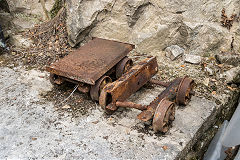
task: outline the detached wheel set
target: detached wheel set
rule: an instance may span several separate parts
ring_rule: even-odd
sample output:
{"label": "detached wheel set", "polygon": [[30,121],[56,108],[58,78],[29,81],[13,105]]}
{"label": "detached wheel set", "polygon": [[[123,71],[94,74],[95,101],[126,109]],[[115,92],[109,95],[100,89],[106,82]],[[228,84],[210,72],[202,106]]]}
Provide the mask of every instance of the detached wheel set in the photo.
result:
{"label": "detached wheel set", "polygon": [[[142,111],[137,117],[143,121],[147,121],[152,120],[153,130],[156,132],[167,132],[172,122],[175,118],[175,104],[185,105],[190,101],[193,91],[194,84],[193,80],[187,77],[181,78],[177,78],[171,82],[167,83],[152,79],[152,78],[158,71],[158,65],[155,57],[149,57],[137,64],[133,65],[133,61],[126,56],[134,47],[134,45],[108,40],[97,38],[95,38],[86,44],[62,59],[50,65],[47,69],[50,73],[50,82],[56,85],[60,85],[66,81],[73,83],[78,85],[78,91],[85,93],[89,93],[92,99],[98,101],[101,107],[109,114],[111,114],[119,108],[117,107],[125,107],[138,109]],[[145,83],[150,83],[167,87],[156,99],[146,106],[127,101],[128,98],[142,87]]]}

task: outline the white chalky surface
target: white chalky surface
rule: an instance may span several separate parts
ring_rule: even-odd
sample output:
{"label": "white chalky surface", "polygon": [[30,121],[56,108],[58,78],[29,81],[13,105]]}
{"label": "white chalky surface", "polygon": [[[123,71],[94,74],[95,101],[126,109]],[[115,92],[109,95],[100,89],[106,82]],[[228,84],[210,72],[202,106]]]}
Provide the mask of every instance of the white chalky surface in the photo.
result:
{"label": "white chalky surface", "polygon": [[[47,79],[47,73],[34,70],[26,71],[20,68],[11,69],[2,67],[0,70],[0,159],[95,159],[174,159],[180,153],[193,137],[199,128],[211,113],[211,111],[215,108],[215,104],[204,99],[193,97],[189,105],[183,108],[178,108],[176,112],[176,118],[170,131],[165,136],[153,134],[150,128],[148,134],[139,131],[135,128],[144,128],[144,124],[136,118],[139,111],[133,109],[124,111],[124,115],[119,116],[119,112],[116,112],[110,117],[103,116],[103,111],[99,106],[92,110],[90,110],[88,114],[74,119],[69,112],[64,112],[60,114],[52,102],[47,101],[39,95],[51,90],[52,86]],[[130,98],[137,103],[148,104],[160,93],[161,89],[156,88],[152,89],[142,89]],[[168,147],[164,152],[163,146]]]}

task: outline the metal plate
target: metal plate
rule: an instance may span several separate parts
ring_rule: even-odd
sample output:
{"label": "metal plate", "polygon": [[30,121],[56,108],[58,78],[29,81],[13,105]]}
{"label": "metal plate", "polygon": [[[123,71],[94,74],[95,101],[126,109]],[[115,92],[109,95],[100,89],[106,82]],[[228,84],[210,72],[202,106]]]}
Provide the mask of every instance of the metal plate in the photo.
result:
{"label": "metal plate", "polygon": [[86,44],[62,59],[58,61],[47,67],[47,71],[57,75],[69,78],[74,80],[92,85],[94,85],[97,80],[113,67],[132,50],[134,46],[130,44],[114,41],[97,38],[93,39]]}

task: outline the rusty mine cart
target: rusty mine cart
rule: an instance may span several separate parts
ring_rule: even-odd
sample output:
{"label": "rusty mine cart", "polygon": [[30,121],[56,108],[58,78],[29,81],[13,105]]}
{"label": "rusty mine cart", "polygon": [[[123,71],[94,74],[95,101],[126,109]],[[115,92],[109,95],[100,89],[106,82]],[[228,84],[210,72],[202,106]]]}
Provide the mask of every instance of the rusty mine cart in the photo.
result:
{"label": "rusty mine cart", "polygon": [[[125,107],[138,109],[142,111],[138,116],[138,119],[145,121],[153,120],[152,122],[154,131],[157,132],[159,131],[164,133],[167,132],[171,123],[175,118],[175,103],[185,105],[189,102],[191,97],[195,93],[192,91],[194,84],[193,80],[187,77],[181,78],[177,78],[171,82],[168,83],[153,79],[152,78],[158,71],[158,66],[156,57],[149,57],[145,59],[137,64],[133,65],[133,61],[126,56],[130,51],[134,49],[134,45],[115,41],[98,38],[94,38],[86,44],[62,59],[50,65],[47,69],[50,73],[50,81],[54,84],[60,85],[65,81],[67,81],[78,85],[78,91],[85,93],[90,93],[91,98],[94,100],[99,101],[100,106],[108,113],[112,113],[118,109],[118,107]],[[132,102],[126,101],[130,96],[148,82],[154,84],[166,87],[166,89],[152,102],[147,107],[140,104],[136,104]]]}

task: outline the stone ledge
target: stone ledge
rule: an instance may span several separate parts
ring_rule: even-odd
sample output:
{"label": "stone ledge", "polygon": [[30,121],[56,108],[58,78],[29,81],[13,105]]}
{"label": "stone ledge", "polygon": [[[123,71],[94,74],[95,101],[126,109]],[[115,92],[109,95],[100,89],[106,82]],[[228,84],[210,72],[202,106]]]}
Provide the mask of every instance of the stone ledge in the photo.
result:
{"label": "stone ledge", "polygon": [[[170,131],[165,135],[154,134],[150,127],[137,120],[136,116],[140,111],[127,109],[120,109],[111,116],[106,116],[98,105],[93,104],[93,109],[89,110],[87,114],[74,119],[72,113],[66,110],[61,112],[57,110],[52,103],[43,99],[39,96],[40,92],[45,92],[51,90],[51,86],[46,77],[47,73],[43,73],[35,70],[26,71],[22,70],[14,70],[7,68],[1,68],[1,74],[0,85],[1,83],[0,124],[0,158],[19,158],[23,159],[32,158],[41,158],[48,159],[54,158],[79,159],[83,158],[90,159],[169,159],[175,159],[184,158],[188,152],[199,139],[205,130],[214,123],[215,117],[221,110],[224,105],[220,106],[208,100],[197,97],[193,97],[191,102],[185,107],[178,107],[176,114],[176,118]],[[163,89],[156,87],[153,89],[142,89],[129,99],[141,103],[148,103]]]}

